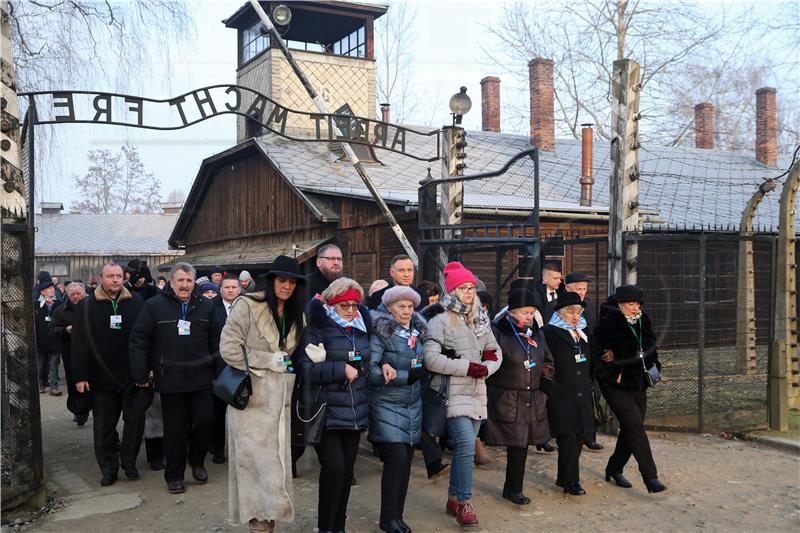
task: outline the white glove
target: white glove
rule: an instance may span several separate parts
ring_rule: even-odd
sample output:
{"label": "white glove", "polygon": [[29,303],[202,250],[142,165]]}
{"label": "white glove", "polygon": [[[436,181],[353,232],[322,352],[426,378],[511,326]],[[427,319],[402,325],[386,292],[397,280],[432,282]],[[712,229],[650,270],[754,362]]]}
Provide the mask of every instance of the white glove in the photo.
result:
{"label": "white glove", "polygon": [[324,361],[326,358],[326,351],[322,342],[316,345],[309,344],[306,348],[306,353],[313,363],[318,363]]}

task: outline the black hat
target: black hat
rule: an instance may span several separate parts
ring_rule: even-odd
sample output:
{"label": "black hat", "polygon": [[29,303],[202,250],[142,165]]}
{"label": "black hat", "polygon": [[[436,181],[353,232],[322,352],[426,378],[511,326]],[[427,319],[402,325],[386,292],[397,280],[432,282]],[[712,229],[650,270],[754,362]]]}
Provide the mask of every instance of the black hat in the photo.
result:
{"label": "black hat", "polygon": [[516,289],[528,289],[533,288],[534,280],[529,278],[518,278],[511,282],[509,289],[509,291]]}
{"label": "black hat", "polygon": [[40,282],[44,280],[50,280],[51,278],[51,274],[47,271],[42,270],[38,273],[37,277],[37,281]]}
{"label": "black hat", "polygon": [[149,408],[153,401],[154,393],[152,385],[146,387],[139,387],[133,384],[129,389],[124,400],[129,410],[139,413],[144,413]]}
{"label": "black hat", "polygon": [[584,307],[587,305],[582,299],[581,301],[580,295],[574,292],[567,291],[559,294],[557,299],[555,301],[554,310],[558,310],[562,308],[574,305],[580,305]]}
{"label": "black hat", "polygon": [[575,283],[580,282],[591,282],[593,278],[581,272],[572,272],[566,276],[565,281],[564,279],[565,284]]}
{"label": "black hat", "polygon": [[522,307],[527,307],[531,306],[538,309],[541,308],[541,299],[539,294],[530,289],[524,288],[513,288],[508,295],[508,309],[510,310]]}
{"label": "black hat", "polygon": [[290,278],[297,279],[299,283],[303,283],[306,280],[301,272],[299,264],[295,259],[284,255],[280,255],[274,260],[272,267],[266,276],[269,277],[273,277],[278,276],[284,278]]}
{"label": "black hat", "polygon": [[210,275],[212,275],[215,273],[225,274],[224,273],[224,269],[223,271],[222,267],[214,265],[210,270]]}
{"label": "black hat", "polygon": [[69,394],[67,400],[67,409],[75,415],[87,415],[92,410],[94,402],[94,393],[90,390],[83,393],[77,393],[77,392]]}
{"label": "black hat", "polygon": [[128,265],[123,266],[123,270],[131,273],[135,273],[139,271],[142,265],[141,261],[138,259],[133,259],[126,264]]}
{"label": "black hat", "polygon": [[53,279],[47,278],[40,281],[39,282],[37,286],[37,291],[41,291],[47,288],[55,286],[52,280]]}
{"label": "black hat", "polygon": [[617,287],[614,296],[617,303],[636,302],[643,303],[643,293],[642,289],[635,285],[624,285]]}

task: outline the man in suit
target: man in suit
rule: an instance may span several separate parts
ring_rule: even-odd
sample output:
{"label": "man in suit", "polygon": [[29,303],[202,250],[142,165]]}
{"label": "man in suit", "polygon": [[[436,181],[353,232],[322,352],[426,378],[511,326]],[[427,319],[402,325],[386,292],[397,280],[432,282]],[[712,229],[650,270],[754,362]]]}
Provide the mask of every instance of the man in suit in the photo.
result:
{"label": "man in suit", "polygon": [[562,271],[561,266],[556,263],[548,262],[542,266],[542,283],[536,287],[541,297],[541,301],[545,304],[541,312],[544,325],[548,324],[554,312],[554,308],[561,287],[562,279]]}

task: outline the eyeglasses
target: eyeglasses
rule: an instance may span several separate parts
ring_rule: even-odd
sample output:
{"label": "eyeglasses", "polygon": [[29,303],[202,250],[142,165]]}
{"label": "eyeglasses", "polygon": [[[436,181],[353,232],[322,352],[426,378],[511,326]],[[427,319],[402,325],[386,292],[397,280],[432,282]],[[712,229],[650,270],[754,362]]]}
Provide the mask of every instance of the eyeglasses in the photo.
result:
{"label": "eyeglasses", "polygon": [[345,303],[338,303],[337,306],[340,307],[343,311],[356,310],[357,310],[359,304],[355,303],[351,304]]}
{"label": "eyeglasses", "polygon": [[461,291],[466,293],[475,292],[477,288],[476,286],[462,286],[461,289]]}
{"label": "eyeglasses", "polygon": [[324,256],[320,256],[317,258],[327,260],[333,262],[342,262],[344,258],[340,257],[334,257]]}

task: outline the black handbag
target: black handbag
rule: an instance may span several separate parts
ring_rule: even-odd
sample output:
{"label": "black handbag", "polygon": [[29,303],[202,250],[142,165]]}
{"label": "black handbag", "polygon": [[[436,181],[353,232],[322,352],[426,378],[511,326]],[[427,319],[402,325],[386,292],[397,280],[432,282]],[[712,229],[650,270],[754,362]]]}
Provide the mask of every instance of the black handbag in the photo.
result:
{"label": "black handbag", "polygon": [[319,401],[319,393],[320,387],[314,399],[293,401],[294,408],[292,413],[291,428],[291,444],[294,446],[314,446],[320,443],[326,415],[327,403]]}
{"label": "black handbag", "polygon": [[424,383],[421,391],[422,405],[422,430],[429,435],[436,437],[444,437],[446,432],[447,409],[448,403],[448,389],[450,377],[446,375],[439,375],[441,379],[441,383],[439,388],[435,389],[431,387],[432,378],[438,374],[429,374],[430,378]]}
{"label": "black handbag", "polygon": [[648,369],[645,364],[644,359],[643,353],[640,351],[640,356],[642,363],[646,381],[648,386],[653,388],[661,379],[661,375],[658,369],[656,364],[654,364]]}
{"label": "black handbag", "polygon": [[245,368],[245,371],[226,365],[218,377],[213,387],[213,393],[219,398],[236,409],[241,410],[245,409],[252,394],[252,385],[246,349],[242,348]]}

